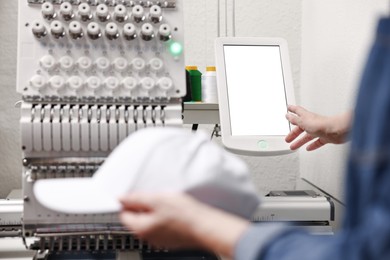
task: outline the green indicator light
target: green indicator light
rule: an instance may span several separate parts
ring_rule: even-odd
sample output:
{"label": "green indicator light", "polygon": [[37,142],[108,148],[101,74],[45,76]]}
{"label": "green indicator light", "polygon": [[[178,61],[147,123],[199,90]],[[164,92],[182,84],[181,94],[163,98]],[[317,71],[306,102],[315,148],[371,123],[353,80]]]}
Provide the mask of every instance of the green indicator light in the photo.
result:
{"label": "green indicator light", "polygon": [[268,148],[268,144],[267,141],[263,140],[259,140],[261,141],[258,141],[258,147],[263,150]]}
{"label": "green indicator light", "polygon": [[174,42],[170,45],[169,49],[172,55],[177,56],[179,56],[183,51],[183,47],[180,43],[176,42]]}

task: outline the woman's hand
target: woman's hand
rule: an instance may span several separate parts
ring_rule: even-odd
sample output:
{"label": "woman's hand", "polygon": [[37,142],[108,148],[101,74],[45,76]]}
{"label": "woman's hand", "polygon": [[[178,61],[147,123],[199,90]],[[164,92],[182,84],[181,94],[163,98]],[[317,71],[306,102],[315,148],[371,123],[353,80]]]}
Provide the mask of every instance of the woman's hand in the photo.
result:
{"label": "woman's hand", "polygon": [[309,142],[312,142],[305,148],[309,151],[317,149],[329,143],[336,144],[346,143],[352,119],[351,112],[349,112],[339,115],[331,117],[322,116],[311,112],[299,106],[290,105],[288,108],[289,113],[285,116],[291,124],[295,125],[295,128],[286,136],[285,140],[289,143],[293,142],[290,147],[294,151]]}
{"label": "woman's hand", "polygon": [[132,193],[121,199],[123,209],[120,215],[121,222],[138,236],[155,246],[173,249],[178,248],[200,248],[220,253],[226,256],[233,256],[235,244],[238,242],[239,238],[249,226],[249,222],[235,216],[231,215],[202,203],[183,193],[166,194],[142,193]]}

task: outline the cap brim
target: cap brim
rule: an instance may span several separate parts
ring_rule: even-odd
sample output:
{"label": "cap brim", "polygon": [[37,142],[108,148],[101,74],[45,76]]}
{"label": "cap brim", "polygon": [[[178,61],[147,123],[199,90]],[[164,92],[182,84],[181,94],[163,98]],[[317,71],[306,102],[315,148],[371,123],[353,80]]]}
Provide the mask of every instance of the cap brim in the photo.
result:
{"label": "cap brim", "polygon": [[71,179],[50,179],[37,181],[34,186],[34,194],[37,200],[44,206],[52,210],[65,213],[74,214],[83,214],[110,213],[119,212],[121,209],[121,205],[118,198],[114,198],[108,194],[94,182],[93,178],[75,178]]}

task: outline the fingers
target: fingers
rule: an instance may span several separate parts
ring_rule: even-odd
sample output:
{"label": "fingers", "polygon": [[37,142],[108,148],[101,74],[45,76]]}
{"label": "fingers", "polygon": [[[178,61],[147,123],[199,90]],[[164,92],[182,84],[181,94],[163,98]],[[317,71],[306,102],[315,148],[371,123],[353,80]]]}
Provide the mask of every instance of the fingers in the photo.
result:
{"label": "fingers", "polygon": [[304,130],[297,126],[298,127],[294,127],[292,131],[286,136],[285,140],[288,144],[289,143],[296,139],[300,134],[304,132]]}
{"label": "fingers", "polygon": [[301,147],[310,141],[314,139],[313,138],[311,135],[307,134],[304,136],[303,137],[292,144],[291,144],[290,148],[291,150],[295,150]]}
{"label": "fingers", "polygon": [[294,115],[290,113],[288,113],[287,115],[286,113],[286,118],[290,123],[294,125],[299,126],[300,120],[300,118],[295,115]]}
{"label": "fingers", "polygon": [[151,216],[147,214],[128,212],[130,211],[124,211],[119,215],[121,223],[125,225],[129,230],[134,232],[137,234],[141,235],[153,225],[153,220]]}
{"label": "fingers", "polygon": [[[286,115],[287,120],[292,124],[296,126],[286,137],[285,142],[290,143],[297,139],[298,140],[290,145],[290,150],[295,150],[301,147],[311,141],[316,137],[320,137],[306,147],[306,151],[312,151],[318,149],[326,144],[321,140],[321,136],[326,133],[322,130],[321,122],[325,121],[323,118],[308,111],[302,107],[293,105],[288,105],[288,113]],[[303,132],[307,132],[302,138],[298,139],[298,138]]]}
{"label": "fingers", "polygon": [[308,145],[306,148],[307,151],[312,151],[317,149],[325,145],[326,144],[322,142],[320,138],[319,137],[316,141]]}
{"label": "fingers", "polygon": [[304,114],[307,110],[300,106],[290,105],[288,107],[288,111],[295,114],[299,116],[303,116],[301,115]]}
{"label": "fingers", "polygon": [[121,202],[124,209],[135,211],[148,211],[152,209],[155,205],[157,199],[156,199],[154,195],[145,193],[133,193],[120,198],[120,202]]}
{"label": "fingers", "polygon": [[286,114],[286,117],[289,122],[294,125],[299,126],[302,128],[305,128],[301,126],[303,125],[302,118],[303,116],[309,112],[303,108],[299,106],[289,105],[288,108],[288,112],[290,112]]}
{"label": "fingers", "polygon": [[301,110],[305,110],[304,109],[298,106],[289,105],[288,107],[288,111],[292,113],[287,113],[286,116],[287,120],[292,124],[296,126],[286,137],[285,140],[287,143],[291,143],[294,140],[301,134],[304,132],[304,129],[300,126],[301,122],[299,115],[301,112]]}

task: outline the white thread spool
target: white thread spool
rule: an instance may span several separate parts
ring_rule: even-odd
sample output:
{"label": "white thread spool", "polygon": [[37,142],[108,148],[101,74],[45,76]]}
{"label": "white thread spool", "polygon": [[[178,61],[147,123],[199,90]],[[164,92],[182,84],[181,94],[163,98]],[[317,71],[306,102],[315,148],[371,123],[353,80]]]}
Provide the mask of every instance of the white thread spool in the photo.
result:
{"label": "white thread spool", "polygon": [[216,78],[216,68],[214,67],[207,67],[206,69],[206,73],[202,74],[202,101],[205,103],[218,103],[217,81]]}

